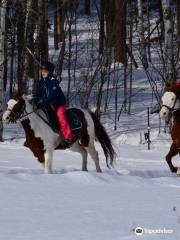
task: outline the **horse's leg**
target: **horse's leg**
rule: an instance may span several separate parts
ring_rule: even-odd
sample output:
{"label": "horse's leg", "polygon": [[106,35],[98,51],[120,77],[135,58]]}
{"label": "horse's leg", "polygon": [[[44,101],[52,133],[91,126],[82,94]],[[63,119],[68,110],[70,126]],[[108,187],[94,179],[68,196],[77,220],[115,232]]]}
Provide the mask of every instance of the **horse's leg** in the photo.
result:
{"label": "horse's leg", "polygon": [[90,155],[94,161],[96,167],[96,171],[98,172],[102,172],[102,171],[99,164],[99,155],[96,149],[95,148],[94,143],[90,142],[88,147],[86,149],[87,151]]}
{"label": "horse's leg", "polygon": [[87,151],[83,148],[85,147],[80,146],[78,142],[74,143],[70,149],[72,151],[80,153],[82,156],[82,171],[88,171],[87,168]]}
{"label": "horse's leg", "polygon": [[44,173],[47,174],[51,174],[52,172],[52,164],[53,154],[53,150],[51,149],[46,149],[45,153],[44,154],[45,162],[45,166]]}
{"label": "horse's leg", "polygon": [[173,165],[172,162],[172,157],[173,157],[179,153],[179,148],[178,150],[175,143],[172,143],[170,150],[166,157],[166,160],[168,164],[171,171],[176,173],[178,169],[178,168]]}
{"label": "horse's leg", "polygon": [[45,162],[41,162],[41,164],[44,170],[45,166]]}

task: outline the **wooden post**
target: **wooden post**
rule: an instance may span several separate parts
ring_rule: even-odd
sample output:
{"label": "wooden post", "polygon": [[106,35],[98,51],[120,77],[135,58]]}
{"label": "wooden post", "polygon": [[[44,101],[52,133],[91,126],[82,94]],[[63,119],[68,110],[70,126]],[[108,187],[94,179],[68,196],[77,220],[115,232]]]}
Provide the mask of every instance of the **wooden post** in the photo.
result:
{"label": "wooden post", "polygon": [[0,5],[1,3],[0,10],[0,141],[2,141],[3,137],[3,126],[2,121],[3,103],[3,91],[4,69],[4,59],[5,61],[4,54],[4,49],[5,31],[5,24],[6,6],[6,1],[4,1],[0,0]]}
{"label": "wooden post", "polygon": [[147,111],[148,115],[148,141],[147,139],[148,146],[148,150],[150,150],[150,143],[151,145],[150,136],[150,113],[149,106]]}

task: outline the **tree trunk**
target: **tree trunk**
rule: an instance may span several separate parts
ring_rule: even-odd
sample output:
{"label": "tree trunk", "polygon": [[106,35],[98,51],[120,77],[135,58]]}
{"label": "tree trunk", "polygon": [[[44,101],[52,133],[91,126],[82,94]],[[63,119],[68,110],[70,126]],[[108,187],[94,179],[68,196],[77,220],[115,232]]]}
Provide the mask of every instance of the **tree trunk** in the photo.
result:
{"label": "tree trunk", "polygon": [[14,56],[15,48],[15,33],[13,32],[12,34],[11,47],[10,63],[10,79],[9,94],[11,98],[12,95],[13,87],[14,71],[14,62],[15,54]]}
{"label": "tree trunk", "polygon": [[84,6],[85,14],[89,16],[91,15],[91,1],[89,0],[84,0],[85,2],[84,1]]}
{"label": "tree trunk", "polygon": [[164,57],[166,60],[166,65],[165,78],[167,83],[174,83],[176,80],[176,73],[174,63],[174,58],[173,39],[174,25],[173,20],[173,5],[171,0],[161,0],[162,2],[163,13],[165,32],[164,51]]}
{"label": "tree trunk", "polygon": [[105,5],[104,0],[101,0],[100,5],[100,25],[99,40],[99,54],[103,54],[104,50],[104,42],[105,38],[104,21],[104,9]]}
{"label": "tree trunk", "polygon": [[158,0],[158,5],[159,17],[160,21],[161,35],[161,39],[164,40],[164,26],[163,13],[162,4],[161,0]]}
{"label": "tree trunk", "polygon": [[0,1],[1,6],[0,11],[0,141],[2,141],[3,137],[3,128],[2,119],[3,101],[3,90],[4,86],[3,82],[4,72],[4,62],[5,58],[4,53],[4,49],[5,31],[5,27],[6,5],[6,1]]}
{"label": "tree trunk", "polygon": [[58,49],[58,44],[59,42],[63,42],[64,36],[64,12],[63,1],[61,0],[55,0],[55,7],[54,24],[54,45],[55,49]]}
{"label": "tree trunk", "polygon": [[126,53],[126,15],[126,4],[124,0],[115,0],[115,25],[114,23],[115,31],[115,60],[125,65],[127,64]]}
{"label": "tree trunk", "polygon": [[37,50],[39,53],[38,59],[40,63],[47,61],[48,61],[48,0],[40,0],[38,1],[39,17],[38,21],[37,38],[37,45],[38,49]]}
{"label": "tree trunk", "polygon": [[16,6],[17,10],[16,14],[17,20],[17,48],[18,52],[17,61],[18,62],[17,71],[18,89],[21,89],[22,81],[23,72],[22,69],[22,63],[23,61],[22,56],[24,40],[24,36],[25,20],[25,13],[22,5],[19,1]]}
{"label": "tree trunk", "polygon": [[142,64],[145,69],[149,68],[148,67],[148,63],[146,49],[146,43],[144,35],[144,25],[143,8],[143,4],[142,0],[138,0],[138,20],[139,20],[138,24],[138,28],[140,43],[140,52]]}
{"label": "tree trunk", "polygon": [[24,44],[22,54],[22,60],[23,58],[22,64],[23,78],[22,76],[21,90],[26,93],[28,92],[28,81],[30,66],[30,56],[28,50],[27,52],[27,47],[30,48],[31,48],[30,42],[31,44],[30,38],[31,40],[31,36],[32,30],[31,32],[32,25],[32,21],[31,15],[32,17],[31,10],[33,7],[33,0],[29,0],[27,1],[26,12],[25,26],[24,37]]}
{"label": "tree trunk", "polygon": [[177,35],[178,45],[180,48],[180,1],[178,0],[176,0],[176,4],[177,18]]}
{"label": "tree trunk", "polygon": [[[132,0],[129,0],[128,9],[129,7],[128,11],[129,15],[129,44],[130,52],[134,51],[133,50],[133,17],[132,19],[133,12],[132,10],[134,5],[133,4]],[[129,78],[129,91],[128,108],[128,114],[131,114],[132,98],[132,88],[133,72],[133,60],[134,59],[130,58],[130,67],[129,71],[130,69]]]}
{"label": "tree trunk", "polygon": [[105,7],[104,11],[105,11],[106,30],[106,45],[109,49],[110,48],[114,46],[114,25],[115,15],[114,17],[115,11],[115,0],[108,0],[105,2],[104,0]]}
{"label": "tree trunk", "polygon": [[150,16],[150,0],[147,0],[147,9],[146,7],[147,11],[147,23],[148,31],[147,29],[148,33],[148,37],[146,38],[147,40],[148,58],[149,62],[151,62],[151,40],[150,42],[151,38],[150,35],[151,37],[151,31]]}

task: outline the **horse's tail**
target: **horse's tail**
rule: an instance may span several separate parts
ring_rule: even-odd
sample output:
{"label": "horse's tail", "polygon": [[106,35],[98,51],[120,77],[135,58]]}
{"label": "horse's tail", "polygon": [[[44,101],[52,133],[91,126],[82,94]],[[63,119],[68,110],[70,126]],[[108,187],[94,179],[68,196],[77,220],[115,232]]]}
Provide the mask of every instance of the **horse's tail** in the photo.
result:
{"label": "horse's tail", "polygon": [[110,164],[112,167],[114,162],[115,156],[115,151],[112,145],[112,143],[105,129],[100,122],[96,115],[92,112],[90,112],[92,118],[94,123],[95,129],[95,133],[96,137],[100,143],[103,149],[106,158],[106,162],[108,169],[109,167],[109,158],[110,160]]}

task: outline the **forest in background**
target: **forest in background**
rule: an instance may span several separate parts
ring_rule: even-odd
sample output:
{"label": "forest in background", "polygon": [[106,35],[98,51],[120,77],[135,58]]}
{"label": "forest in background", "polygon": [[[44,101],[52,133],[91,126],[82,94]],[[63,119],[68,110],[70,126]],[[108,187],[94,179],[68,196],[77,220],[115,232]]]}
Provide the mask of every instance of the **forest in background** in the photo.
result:
{"label": "forest in background", "polygon": [[[109,0],[31,0],[0,0],[0,110],[2,114],[4,95],[10,97],[13,91],[17,89],[25,93],[30,93],[36,89],[41,62],[48,60],[52,61],[56,67],[56,75],[63,84],[69,105],[75,102],[84,108],[95,107],[97,115],[107,112],[113,94],[113,106],[115,113],[115,122],[122,111],[131,115],[132,96],[138,92],[133,89],[134,69],[143,68],[149,81],[153,96],[159,103],[165,84],[175,83],[178,78],[180,42],[180,1],[176,0]],[[79,26],[83,16],[86,21],[89,35],[83,38],[83,31]],[[2,122],[1,129],[0,139],[2,139]],[[121,99],[118,97],[121,92]]]}

